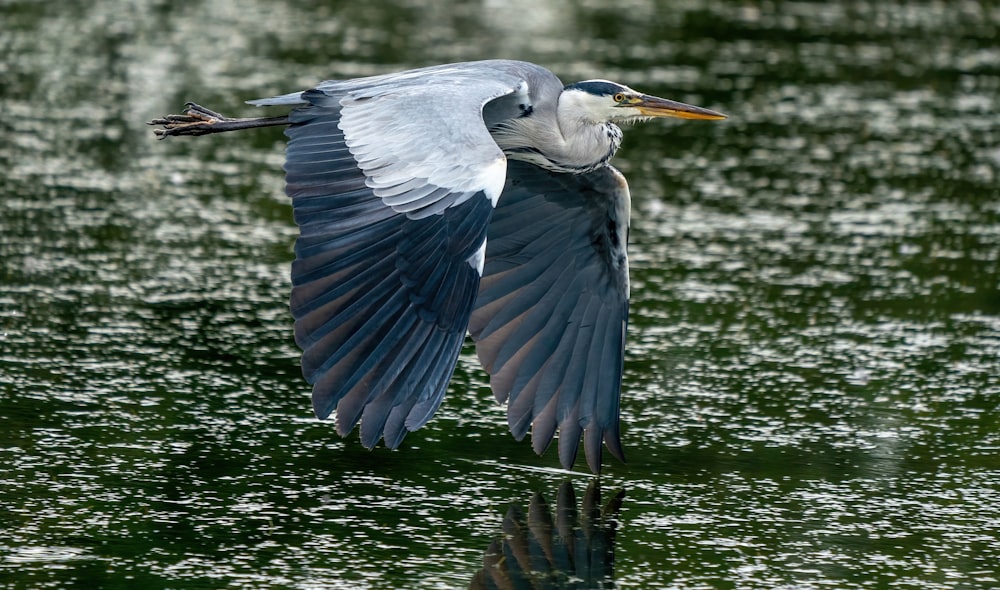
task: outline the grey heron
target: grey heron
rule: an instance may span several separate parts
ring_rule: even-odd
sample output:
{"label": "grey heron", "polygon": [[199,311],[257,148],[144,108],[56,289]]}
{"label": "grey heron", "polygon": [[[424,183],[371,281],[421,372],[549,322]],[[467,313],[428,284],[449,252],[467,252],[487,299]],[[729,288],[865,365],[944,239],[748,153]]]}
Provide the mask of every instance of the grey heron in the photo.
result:
{"label": "grey heron", "polygon": [[600,472],[602,444],[624,462],[618,416],[630,293],[626,254],[631,199],[625,177],[609,163],[623,139],[619,125],[658,117],[724,119],[718,112],[648,95],[603,79],[565,85],[549,70],[527,62],[493,60],[443,65],[357,79],[325,81],[309,90],[247,102],[252,105],[291,107],[286,116],[233,119],[189,102],[184,113],[151,120],[158,136],[199,135],[266,126],[287,126],[286,189],[300,233],[295,245],[290,304],[304,377],[312,386],[313,408],[321,419],[335,412],[337,433],[346,437],[358,423],[363,446],[398,447],[406,434],[423,426],[440,406],[468,331],[499,403],[507,402],[508,427],[519,441],[531,430],[532,448],[541,455],[558,432],[560,463],[571,470],[582,438],[590,470]]}

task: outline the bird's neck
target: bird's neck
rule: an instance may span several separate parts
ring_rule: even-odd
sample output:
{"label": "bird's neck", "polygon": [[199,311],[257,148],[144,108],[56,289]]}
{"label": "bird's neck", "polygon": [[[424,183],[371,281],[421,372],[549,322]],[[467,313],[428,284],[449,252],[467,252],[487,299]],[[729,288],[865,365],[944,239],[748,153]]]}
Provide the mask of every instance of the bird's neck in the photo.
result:
{"label": "bird's neck", "polygon": [[516,119],[493,132],[493,137],[509,158],[528,162],[549,170],[564,173],[586,173],[604,166],[615,154],[621,143],[622,135],[620,128],[610,122],[596,123],[578,120],[564,121],[560,116],[558,129],[550,126],[534,128],[530,118]]}
{"label": "bird's neck", "polygon": [[618,126],[610,122],[594,123],[575,122],[569,125],[561,125],[564,139],[561,153],[553,155],[566,172],[575,172],[580,173],[592,171],[606,164],[615,154],[620,146],[622,139],[622,131]]}

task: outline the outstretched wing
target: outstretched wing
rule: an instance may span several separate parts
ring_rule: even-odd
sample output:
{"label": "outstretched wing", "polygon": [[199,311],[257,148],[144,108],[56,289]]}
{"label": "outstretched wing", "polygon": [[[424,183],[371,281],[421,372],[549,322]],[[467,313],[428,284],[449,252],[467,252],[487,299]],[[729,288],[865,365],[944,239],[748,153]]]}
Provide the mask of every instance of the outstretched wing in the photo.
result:
{"label": "outstretched wing", "polygon": [[571,468],[584,432],[587,461],[592,471],[600,472],[602,439],[614,455],[624,461],[620,442],[619,404],[628,309],[628,274],[626,248],[630,202],[627,184],[620,172],[609,166],[580,175],[553,173],[523,162],[509,161],[507,183],[489,227],[485,268],[469,327],[481,362],[491,377],[491,385],[499,401],[508,400],[508,422],[513,435],[520,440],[531,425],[533,448],[542,454],[559,428],[559,457],[564,468]]}
{"label": "outstretched wing", "polygon": [[314,412],[323,419],[336,410],[338,432],[344,437],[361,421],[361,442],[370,449],[383,437],[387,446],[397,447],[407,432],[423,426],[440,404],[460,352],[483,266],[487,226],[505,181],[506,161],[483,122],[482,107],[493,98],[526,91],[525,65],[518,62],[489,62],[453,65],[356,80],[326,82],[309,91],[251,102],[258,105],[297,105],[290,116],[285,187],[301,230],[292,271],[291,305],[297,342],[303,349],[302,370],[313,387]]}

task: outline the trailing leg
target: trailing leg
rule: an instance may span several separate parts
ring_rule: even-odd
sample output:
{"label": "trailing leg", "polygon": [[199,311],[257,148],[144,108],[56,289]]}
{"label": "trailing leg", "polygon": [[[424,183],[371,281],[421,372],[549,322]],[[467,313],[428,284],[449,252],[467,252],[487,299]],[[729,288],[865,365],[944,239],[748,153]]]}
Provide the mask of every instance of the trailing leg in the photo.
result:
{"label": "trailing leg", "polygon": [[199,105],[188,102],[182,115],[169,115],[152,120],[148,124],[162,127],[153,131],[161,139],[170,136],[186,135],[197,136],[252,128],[289,125],[288,116],[253,118],[229,118]]}

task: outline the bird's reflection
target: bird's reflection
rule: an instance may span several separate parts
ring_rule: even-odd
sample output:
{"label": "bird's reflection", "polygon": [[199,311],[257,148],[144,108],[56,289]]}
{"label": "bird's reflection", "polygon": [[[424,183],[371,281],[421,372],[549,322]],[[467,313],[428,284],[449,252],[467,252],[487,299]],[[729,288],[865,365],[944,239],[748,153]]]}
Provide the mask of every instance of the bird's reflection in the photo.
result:
{"label": "bird's reflection", "polygon": [[512,506],[506,514],[502,526],[503,536],[493,541],[484,555],[483,566],[469,585],[470,590],[490,589],[613,588],[614,541],[618,515],[625,495],[624,490],[616,492],[602,508],[598,480],[593,480],[586,490],[579,511],[572,484],[567,481],[560,485],[554,515],[549,503],[538,493],[533,496],[526,515],[522,506]]}

